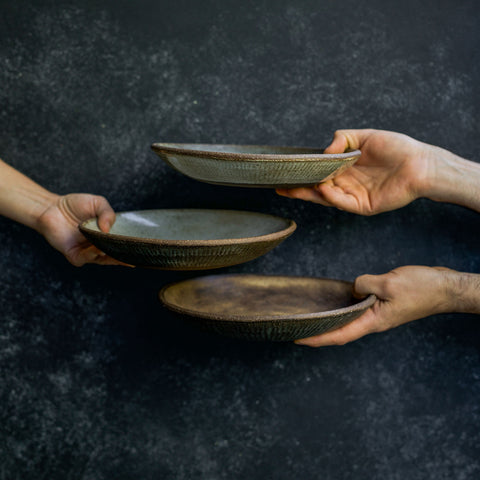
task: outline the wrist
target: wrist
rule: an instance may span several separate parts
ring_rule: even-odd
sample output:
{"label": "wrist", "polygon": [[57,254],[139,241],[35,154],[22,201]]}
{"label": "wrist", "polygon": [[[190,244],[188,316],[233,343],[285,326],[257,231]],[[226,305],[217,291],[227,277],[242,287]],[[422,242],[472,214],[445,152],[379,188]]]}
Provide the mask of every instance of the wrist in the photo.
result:
{"label": "wrist", "polygon": [[435,201],[440,201],[441,191],[444,187],[445,179],[445,174],[444,170],[448,169],[451,159],[449,160],[449,154],[454,155],[449,152],[433,145],[426,144],[422,144],[422,152],[420,156],[421,163],[424,167],[417,181],[417,191],[418,197],[428,198]]}
{"label": "wrist", "polygon": [[478,186],[480,181],[480,165],[476,163],[462,158],[442,148],[429,145],[425,155],[425,159],[427,166],[426,173],[422,179],[418,191],[420,197],[424,197],[437,202],[444,202],[457,204],[480,211],[480,190]]}
{"label": "wrist", "polygon": [[39,193],[35,200],[35,204],[31,213],[32,222],[30,226],[34,229],[40,234],[45,235],[46,231],[49,228],[48,215],[46,215],[50,208],[56,204],[61,196],[48,191],[43,192]]}
{"label": "wrist", "polygon": [[464,313],[473,313],[480,314],[480,275],[476,274],[461,272],[449,269],[436,267],[443,279],[443,293],[445,300],[443,307],[439,313],[455,312]]}
{"label": "wrist", "polygon": [[47,190],[9,165],[0,160],[0,214],[34,229],[38,230],[37,226],[39,217],[57,200],[58,196]]}

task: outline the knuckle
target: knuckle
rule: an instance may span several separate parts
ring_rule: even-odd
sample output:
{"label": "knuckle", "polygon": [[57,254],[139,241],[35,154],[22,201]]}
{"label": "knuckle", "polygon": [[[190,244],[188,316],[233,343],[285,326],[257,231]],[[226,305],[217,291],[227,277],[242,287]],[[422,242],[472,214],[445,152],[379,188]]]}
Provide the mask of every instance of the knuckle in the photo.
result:
{"label": "knuckle", "polygon": [[384,296],[389,297],[393,296],[397,289],[397,281],[394,275],[387,275],[383,281],[382,285],[382,289],[381,289],[384,295]]}
{"label": "knuckle", "polygon": [[371,277],[371,275],[365,274],[360,276],[359,276],[355,279],[354,284],[354,289],[356,290],[360,290],[369,283],[368,282],[368,281]]}
{"label": "knuckle", "polygon": [[103,203],[107,202],[107,201],[105,197],[100,195],[94,195],[92,199],[94,203],[96,203],[98,205],[105,204]]}

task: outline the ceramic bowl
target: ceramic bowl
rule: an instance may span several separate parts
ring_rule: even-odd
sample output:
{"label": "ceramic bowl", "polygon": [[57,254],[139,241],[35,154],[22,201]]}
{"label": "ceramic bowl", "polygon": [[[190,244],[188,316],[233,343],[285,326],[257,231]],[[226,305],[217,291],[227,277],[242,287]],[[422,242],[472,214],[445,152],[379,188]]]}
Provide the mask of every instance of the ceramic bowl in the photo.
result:
{"label": "ceramic bowl", "polygon": [[324,154],[322,149],[290,147],[239,145],[189,144],[154,143],[151,148],[169,165],[185,175],[200,181],[221,185],[253,187],[290,188],[305,186],[313,186],[340,173],[355,163],[362,153],[358,149],[340,154]]}
{"label": "ceramic bowl", "polygon": [[236,338],[250,340],[288,341],[317,335],[338,328],[354,320],[374,304],[376,296],[371,295],[361,301],[352,296],[353,283],[344,281],[321,278],[286,276],[271,276],[243,274],[215,275],[196,278],[166,286],[159,293],[160,300],[167,308],[182,315],[190,322],[203,329]]}
{"label": "ceramic bowl", "polygon": [[187,209],[166,209],[125,212],[117,213],[116,221],[109,233],[100,232],[95,219],[89,219],[78,227],[85,237],[101,250],[116,259],[132,265],[172,270],[193,270],[219,268],[249,261],[266,253],[291,235],[296,228],[294,221],[271,215],[252,212],[225,210]]}

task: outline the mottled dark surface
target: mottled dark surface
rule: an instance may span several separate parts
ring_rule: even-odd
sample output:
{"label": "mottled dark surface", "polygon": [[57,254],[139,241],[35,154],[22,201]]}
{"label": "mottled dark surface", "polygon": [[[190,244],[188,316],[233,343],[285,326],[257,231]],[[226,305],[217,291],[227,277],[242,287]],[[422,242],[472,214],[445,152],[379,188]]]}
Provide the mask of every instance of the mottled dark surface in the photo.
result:
{"label": "mottled dark surface", "polygon": [[[209,142],[325,146],[336,128],[367,126],[401,131],[478,161],[480,58],[478,1],[308,0],[206,1],[28,1],[0,1],[0,156],[56,193],[87,191],[105,195],[117,210],[194,207],[247,209],[294,218],[300,226],[293,236],[263,258],[222,271],[306,275],[352,279],[363,273],[382,273],[404,264],[444,265],[464,271],[479,272],[479,215],[462,208],[420,200],[402,210],[366,218],[276,196],[272,191],[210,186],[185,178],[164,164],[149,148],[151,142]],[[289,344],[247,343],[201,333],[179,322],[160,305],[156,293],[165,284],[197,274],[90,266],[74,269],[34,231],[0,218],[0,479],[290,479],[475,479],[480,477],[480,330],[477,316],[439,315],[338,348],[308,349]]]}

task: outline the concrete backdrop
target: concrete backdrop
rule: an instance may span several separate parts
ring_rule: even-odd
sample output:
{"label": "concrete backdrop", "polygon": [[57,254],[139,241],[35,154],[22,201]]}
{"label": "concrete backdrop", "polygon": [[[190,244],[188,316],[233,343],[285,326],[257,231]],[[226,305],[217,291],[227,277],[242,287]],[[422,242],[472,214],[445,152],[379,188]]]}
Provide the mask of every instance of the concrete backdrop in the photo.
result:
{"label": "concrete backdrop", "polygon": [[[371,127],[400,131],[478,161],[480,58],[479,23],[480,5],[476,0],[436,1],[349,0],[245,1],[79,1],[20,0],[0,2],[0,157],[57,193],[90,192],[105,195],[116,210],[189,207],[246,209],[295,218],[299,230],[274,251],[250,263],[217,271],[322,276],[352,280],[362,273],[382,273],[405,264],[441,265],[473,273],[480,270],[478,214],[459,207],[420,200],[400,210],[368,218],[276,196],[272,191],[211,186],[188,179],[162,163],[148,147],[154,141],[249,143],[326,146],[335,129]],[[156,295],[163,284],[203,274],[92,266],[73,268],[36,233],[0,217],[0,479],[297,479],[474,479],[480,476],[480,333],[478,317],[458,314],[435,316],[340,347],[309,349],[286,343],[248,343],[205,334],[186,326],[161,306]]]}

